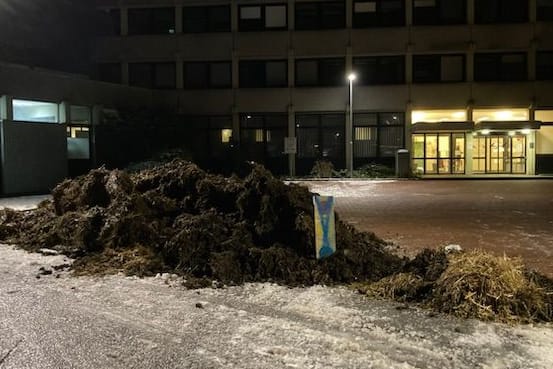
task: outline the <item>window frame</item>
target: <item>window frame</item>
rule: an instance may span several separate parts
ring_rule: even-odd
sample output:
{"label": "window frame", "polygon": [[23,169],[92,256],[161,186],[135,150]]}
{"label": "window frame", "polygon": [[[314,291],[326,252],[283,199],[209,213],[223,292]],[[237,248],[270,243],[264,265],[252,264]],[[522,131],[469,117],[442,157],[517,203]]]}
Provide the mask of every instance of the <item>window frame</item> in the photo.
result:
{"label": "window frame", "polygon": [[[355,83],[363,86],[380,85],[398,85],[406,83],[406,70],[405,72],[406,64],[405,55],[378,55],[376,56],[363,56],[353,57],[352,63],[354,71],[356,71],[358,75],[358,79]],[[397,78],[389,78],[386,73],[384,61],[393,59],[398,59],[401,67],[401,75]],[[368,61],[374,60],[375,71],[371,74],[377,77],[375,80],[369,80],[370,74],[362,72],[362,68],[355,63],[363,60]]]}
{"label": "window frame", "polygon": [[[527,81],[529,80],[528,71],[528,56],[526,52],[513,51],[515,52],[479,52],[474,54],[474,82],[516,82]],[[521,55],[524,58],[523,67],[524,74],[519,78],[508,78],[513,75],[504,69],[505,63],[500,62],[502,57],[509,56]],[[494,76],[488,77],[482,74],[482,67],[480,63],[484,63],[483,58],[488,57],[494,64],[492,68],[496,73]]]}
{"label": "window frame", "polygon": [[[549,51],[536,51],[536,80],[543,81],[549,81],[553,80],[553,50]],[[550,62],[549,64],[544,63],[540,65],[540,57],[544,57],[548,55]]]}
{"label": "window frame", "polygon": [[[374,0],[370,1],[364,0],[354,0],[352,3],[352,28],[355,29],[389,27],[402,27],[406,26],[406,10],[405,1],[399,0]],[[366,3],[364,2],[375,3],[375,9],[374,14],[366,15],[365,13],[357,12],[355,10],[355,4],[360,3]],[[401,5],[401,9],[393,13],[388,14],[383,9],[383,3],[388,1],[391,2],[396,1]],[[400,18],[397,18],[398,14]]]}
{"label": "window frame", "polygon": [[[257,60],[259,59],[251,60],[249,59],[239,60],[239,88],[281,88],[288,87],[288,63],[287,59],[269,59]],[[267,64],[272,62],[277,62],[282,63],[285,67],[285,82],[281,84],[273,85],[267,85]],[[256,79],[259,83],[257,84],[245,83],[246,81],[243,72],[243,68],[245,68],[247,64],[254,64],[259,63],[258,67],[263,66],[263,76]]]}
{"label": "window frame", "polygon": [[[187,61],[183,63],[183,88],[188,90],[219,89],[227,89],[232,87],[232,61]],[[187,83],[187,66],[192,64],[203,65],[207,67],[205,78],[205,85],[199,86],[194,86],[190,87]],[[229,82],[226,84],[212,84],[212,68],[214,64],[221,64],[219,65],[227,64],[228,68],[229,76]]]}
{"label": "window frame", "polygon": [[[289,25],[288,12],[288,3],[269,3],[265,4],[261,3],[254,3],[250,4],[238,4],[238,32],[248,32],[271,31],[278,31],[287,30]],[[267,8],[272,7],[277,7],[280,6],[285,6],[285,26],[277,27],[267,27],[266,25],[267,15],[266,17]],[[244,21],[241,16],[243,8],[249,8],[252,7],[260,7],[260,17],[256,24],[252,20],[251,25],[248,25],[248,22]]]}
{"label": "window frame", "polygon": [[[393,127],[401,127],[402,134],[400,147],[405,147],[406,134],[405,123],[405,112],[382,112],[362,111],[358,111],[353,114],[352,134],[354,149],[354,155],[353,160],[374,159],[388,158],[395,157],[395,153],[392,155],[383,155],[383,151],[381,141],[382,133],[386,128]],[[355,146],[357,141],[355,134],[355,129],[362,127],[376,128],[375,156],[355,156]],[[363,115],[369,115],[375,118],[373,123],[369,124],[367,123],[358,123],[355,118]],[[402,118],[397,119],[397,123],[393,124],[383,124],[384,119],[382,118],[387,115],[392,115],[395,119],[395,115]]]}
{"label": "window frame", "polygon": [[[521,23],[525,23],[529,22],[529,5],[528,0],[479,0],[475,2],[474,15],[474,20],[475,24],[498,24]],[[516,1],[523,1],[526,5],[523,12],[515,12],[516,16],[508,16],[507,11],[512,8],[512,3],[510,3]],[[486,5],[490,8],[489,9],[485,9]],[[486,10],[490,13],[489,14],[485,13]],[[484,2],[488,2],[485,5]]]}
{"label": "window frame", "polygon": [[[346,1],[309,1],[307,2],[296,2],[294,10],[295,31],[329,30],[336,29],[342,29],[346,28]],[[324,7],[330,5],[342,5],[343,16],[338,25],[333,25],[332,23],[326,24],[325,19],[325,11]],[[316,11],[315,22],[313,25],[307,25],[303,22],[299,21],[298,6],[300,4],[304,6],[310,5],[314,6]]]}
{"label": "window frame", "polygon": [[457,18],[452,20],[444,19],[442,15],[442,8],[449,5],[450,0],[434,0],[435,4],[434,6],[424,7],[416,7],[416,2],[421,0],[412,0],[412,17],[414,26],[450,25],[461,25],[469,23],[468,22],[467,0],[458,0],[464,4],[463,14]]}
{"label": "window frame", "polygon": [[[142,8],[128,8],[128,36],[154,35],[172,35],[176,34],[176,7],[146,7]],[[163,10],[173,12],[172,28],[169,28],[167,31],[162,31],[158,29],[158,25],[156,19],[156,12],[160,12]],[[140,31],[137,23],[136,25],[136,29],[132,27],[134,26],[131,21],[131,14],[134,12],[147,12],[148,23],[145,25],[140,25],[143,27]],[[169,31],[172,29],[173,32]]]}
{"label": "window frame", "polygon": [[[466,82],[467,78],[466,73],[467,67],[466,63],[467,57],[465,54],[459,53],[453,54],[416,54],[412,56],[412,77],[413,83],[419,84],[436,83],[461,83]],[[448,57],[462,57],[462,78],[458,80],[442,80],[443,62],[443,58]],[[419,63],[424,59],[434,59],[435,57],[437,60],[437,71],[435,71],[436,76],[427,79],[417,78],[417,59]]]}
{"label": "window frame", "polygon": [[[129,63],[129,85],[132,86],[152,89],[165,90],[169,90],[176,89],[176,63],[169,61],[167,62],[141,62]],[[170,85],[162,85],[158,84],[156,80],[157,74],[157,65],[174,65],[174,73],[175,77],[173,83]],[[149,80],[146,85],[142,85],[134,83],[132,83],[132,77],[131,68],[134,66],[140,66],[138,65],[148,66],[149,70]]]}
{"label": "window frame", "polygon": [[[344,86],[346,83],[345,74],[346,62],[345,58],[341,57],[330,57],[328,58],[299,58],[294,60],[295,75],[294,86],[297,87],[333,87]],[[298,83],[298,64],[302,62],[313,62],[314,60],[317,64],[317,83],[313,84],[309,83]],[[336,79],[336,83],[332,83],[324,82],[332,80],[332,78],[323,78],[324,70],[321,66],[321,63],[335,61],[339,60],[343,62],[343,73]]]}
{"label": "window frame", "polygon": [[[207,5],[205,6],[184,6],[182,10],[183,27],[182,32],[184,34],[211,33],[231,32],[231,9],[230,5]],[[186,27],[187,23],[186,13],[192,9],[201,10],[204,14],[203,18],[205,22],[199,30],[192,30]],[[227,17],[225,27],[218,27],[214,26],[214,22],[212,18],[215,9],[227,9]]]}

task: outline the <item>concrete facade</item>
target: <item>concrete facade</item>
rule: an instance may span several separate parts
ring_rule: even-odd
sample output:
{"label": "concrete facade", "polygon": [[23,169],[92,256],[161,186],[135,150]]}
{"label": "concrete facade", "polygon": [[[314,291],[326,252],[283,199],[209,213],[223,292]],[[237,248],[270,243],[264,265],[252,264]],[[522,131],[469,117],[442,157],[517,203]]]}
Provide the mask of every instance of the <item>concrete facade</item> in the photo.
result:
{"label": "concrete facade", "polygon": [[[113,1],[98,1],[99,9],[115,9],[119,12],[120,34],[98,39],[93,56],[97,63],[119,63],[121,70],[121,83],[129,84],[129,65],[135,63],[171,62],[175,64],[175,88],[162,93],[165,100],[175,104],[178,113],[189,115],[230,115],[235,123],[244,114],[265,113],[281,113],[290,115],[288,137],[295,137],[297,133],[293,122],[298,114],[331,112],[343,115],[344,124],[348,121],[349,97],[345,74],[354,71],[353,59],[359,57],[396,55],[404,58],[404,82],[399,84],[363,85],[354,84],[353,101],[354,113],[393,112],[404,114],[404,147],[411,150],[411,115],[414,110],[461,109],[470,118],[473,109],[486,108],[502,109],[523,108],[528,109],[529,121],[533,120],[535,110],[553,110],[553,81],[536,80],[536,52],[553,50],[553,22],[537,21],[537,0],[528,0],[528,21],[521,23],[476,24],[475,0],[466,1],[466,24],[444,25],[414,25],[412,0],[404,0],[405,26],[360,28],[353,27],[354,1],[345,1],[345,23],[343,29],[295,30],[295,6],[303,1],[212,1],[208,3],[191,0],[125,0]],[[519,53],[525,56],[526,77],[519,81],[478,81],[475,77],[475,53]],[[297,87],[295,73],[298,59],[331,58],[345,59],[344,86],[322,87]],[[413,66],[414,55],[462,55],[464,76],[460,82],[417,83]],[[287,87],[244,88],[240,85],[239,64],[248,60],[286,60],[288,66]],[[232,64],[232,82],[229,88],[188,89],[183,84],[183,69],[186,63],[195,61],[226,61]],[[231,17],[229,32],[183,33],[183,14],[189,6],[229,5]],[[285,3],[287,11],[286,30],[241,31],[239,25],[240,6]],[[175,22],[170,34],[129,35],[129,11],[139,8],[169,7],[175,10]],[[535,146],[542,147],[539,129],[526,140],[527,162],[525,174],[534,174]],[[467,135],[465,152],[467,165],[463,174],[469,174],[471,154],[470,135],[479,131],[469,131]],[[291,155],[289,172],[294,173],[294,159]],[[238,122],[233,128],[237,133],[241,130]],[[508,131],[497,131],[507,136]]]}

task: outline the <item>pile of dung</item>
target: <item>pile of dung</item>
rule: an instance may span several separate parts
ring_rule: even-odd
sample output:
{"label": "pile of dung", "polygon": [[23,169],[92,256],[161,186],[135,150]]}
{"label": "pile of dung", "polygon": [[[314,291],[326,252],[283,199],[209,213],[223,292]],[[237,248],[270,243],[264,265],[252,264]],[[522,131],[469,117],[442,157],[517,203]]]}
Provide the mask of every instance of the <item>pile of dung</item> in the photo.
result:
{"label": "pile of dung", "polygon": [[474,250],[469,252],[446,255],[441,251],[425,251],[427,258],[427,265],[442,264],[436,260],[447,258],[440,275],[436,272],[441,268],[423,270],[419,268],[404,268],[404,273],[386,277],[375,283],[361,285],[358,290],[369,295],[393,299],[404,302],[418,302],[439,311],[465,318],[473,318],[506,322],[518,322],[553,321],[553,282],[546,277],[526,271],[520,259],[495,256],[479,250]]}
{"label": "pile of dung", "polygon": [[287,185],[276,179],[263,167],[252,164],[250,173],[245,178],[217,176],[207,173],[192,163],[179,159],[168,163],[131,174],[117,170],[97,169],[73,180],[66,180],[53,190],[51,201],[43,202],[37,210],[22,212],[4,210],[0,212],[0,240],[18,245],[27,250],[52,249],[74,258],[73,270],[79,274],[104,274],[122,272],[139,275],[150,275],[162,272],[178,273],[190,280],[208,283],[215,280],[228,284],[258,281],[269,281],[290,285],[302,285],[344,283],[379,279],[397,272],[404,266],[404,260],[386,251],[386,243],[370,233],[362,233],[337,218],[336,225],[337,253],[321,261],[315,259],[314,230],[312,195],[306,188],[293,184]]}

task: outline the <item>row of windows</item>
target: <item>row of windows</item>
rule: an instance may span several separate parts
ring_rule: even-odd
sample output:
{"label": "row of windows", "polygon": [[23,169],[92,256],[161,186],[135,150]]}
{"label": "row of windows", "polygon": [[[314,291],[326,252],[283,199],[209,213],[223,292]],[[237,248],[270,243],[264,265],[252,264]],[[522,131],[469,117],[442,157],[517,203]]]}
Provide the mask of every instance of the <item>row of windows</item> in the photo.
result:
{"label": "row of windows", "polygon": [[[474,55],[474,80],[478,82],[493,81],[523,81],[528,79],[527,64],[527,53],[478,53]],[[444,55],[413,55],[413,83],[462,82],[466,80],[466,56],[462,54],[448,54]],[[353,69],[358,76],[357,85],[405,84],[405,56],[353,57]],[[341,86],[345,84],[345,58],[323,58],[319,59],[295,59],[295,86],[300,87],[333,86]],[[288,60],[248,60],[239,62],[239,86],[243,88],[288,87]],[[184,63],[184,88],[191,89],[214,88],[230,88],[232,84],[232,69],[230,61]],[[176,63],[129,63],[129,85],[151,88],[168,89],[176,89]],[[536,53],[536,80],[553,80],[553,51]],[[121,67],[118,63],[99,64],[99,80],[117,83],[121,83]]]}
{"label": "row of windows", "polygon": [[[405,0],[353,0],[352,23],[354,28],[404,26],[406,22],[406,8]],[[326,2],[297,2],[294,6],[295,30],[335,29],[344,28],[346,24],[345,1],[328,1]],[[467,24],[467,0],[412,0],[413,25]],[[288,15],[287,4],[264,4],[238,5],[238,26],[240,31],[283,30],[288,28]],[[183,33],[218,32],[228,32],[231,28],[231,14],[230,5],[219,5],[215,6],[198,6],[184,7],[182,15]],[[129,35],[150,34],[176,34],[175,7],[165,8],[132,8],[128,10],[128,31]],[[475,23],[480,24],[509,23],[525,22],[529,21],[529,7],[528,0],[475,0]],[[106,30],[118,35],[121,29],[119,8],[102,11]],[[542,21],[553,21],[553,0],[537,0],[537,20]]]}

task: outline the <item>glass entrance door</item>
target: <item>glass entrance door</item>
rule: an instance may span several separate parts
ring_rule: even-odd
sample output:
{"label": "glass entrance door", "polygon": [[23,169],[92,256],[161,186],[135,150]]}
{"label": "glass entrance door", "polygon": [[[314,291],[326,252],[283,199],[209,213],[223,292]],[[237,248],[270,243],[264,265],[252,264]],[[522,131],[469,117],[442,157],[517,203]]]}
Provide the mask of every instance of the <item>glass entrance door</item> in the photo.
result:
{"label": "glass entrance door", "polygon": [[488,136],[480,136],[474,137],[473,144],[473,173],[510,174],[512,173],[521,174],[526,173],[526,136],[522,135],[492,135]]}

